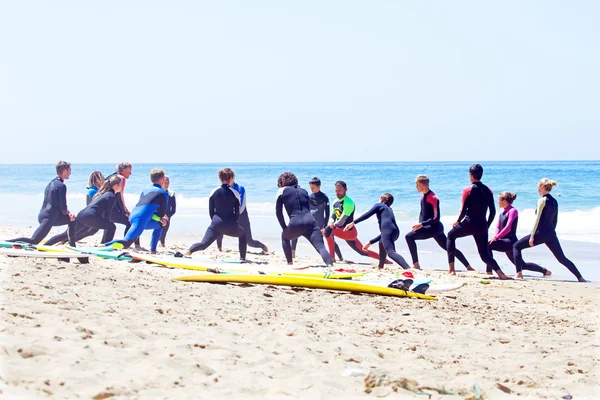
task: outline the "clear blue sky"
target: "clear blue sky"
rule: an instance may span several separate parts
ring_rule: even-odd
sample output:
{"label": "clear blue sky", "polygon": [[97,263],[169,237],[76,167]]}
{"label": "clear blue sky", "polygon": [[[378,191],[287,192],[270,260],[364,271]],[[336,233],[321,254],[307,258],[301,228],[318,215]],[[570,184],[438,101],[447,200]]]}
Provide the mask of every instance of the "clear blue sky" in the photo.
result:
{"label": "clear blue sky", "polygon": [[600,126],[600,1],[436,1],[145,1],[57,1],[3,1],[0,10],[0,131],[3,141],[1,163],[54,162],[60,158],[75,162],[116,162],[321,161],[509,160],[566,159],[598,159]]}

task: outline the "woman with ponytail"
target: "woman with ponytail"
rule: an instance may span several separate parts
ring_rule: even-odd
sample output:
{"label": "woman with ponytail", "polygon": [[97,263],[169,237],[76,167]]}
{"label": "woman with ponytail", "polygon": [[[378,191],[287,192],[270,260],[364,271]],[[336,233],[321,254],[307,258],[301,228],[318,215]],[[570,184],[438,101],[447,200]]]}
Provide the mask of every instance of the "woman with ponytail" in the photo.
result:
{"label": "woman with ponytail", "polygon": [[122,188],[122,178],[116,175],[104,182],[97,194],[93,198],[89,205],[78,213],[76,219],[75,239],[70,241],[67,231],[55,236],[48,241],[50,243],[56,243],[69,241],[72,245],[76,242],[85,238],[93,235],[101,229],[105,230],[104,237],[108,237],[111,241],[114,236],[116,228],[115,224],[109,220],[116,203],[116,193],[120,192]]}
{"label": "woman with ponytail", "polygon": [[[498,202],[499,206],[503,211],[499,217],[494,236],[490,239],[488,247],[490,252],[495,251],[504,252],[512,263],[516,265],[513,256],[513,246],[518,240],[516,233],[518,221],[518,210],[512,205],[517,196],[516,194],[504,191],[499,194]],[[552,275],[550,271],[534,263],[524,263],[522,268],[528,270],[539,272],[546,276]],[[492,276],[492,270],[488,267],[487,273]],[[522,273],[517,267],[517,274]]]}
{"label": "woman with ponytail", "polygon": [[516,242],[513,247],[513,254],[517,268],[517,278],[522,278],[521,271],[526,263],[524,262],[521,254],[523,249],[529,247],[533,247],[542,244],[546,244],[557,260],[576,276],[579,282],[584,282],[586,281],[573,263],[564,254],[556,234],[556,229],[558,213],[558,204],[556,200],[550,193],[553,187],[557,185],[556,181],[551,180],[547,178],[542,178],[538,184],[538,192],[541,197],[538,202],[536,212],[536,220],[530,235],[525,236]]}

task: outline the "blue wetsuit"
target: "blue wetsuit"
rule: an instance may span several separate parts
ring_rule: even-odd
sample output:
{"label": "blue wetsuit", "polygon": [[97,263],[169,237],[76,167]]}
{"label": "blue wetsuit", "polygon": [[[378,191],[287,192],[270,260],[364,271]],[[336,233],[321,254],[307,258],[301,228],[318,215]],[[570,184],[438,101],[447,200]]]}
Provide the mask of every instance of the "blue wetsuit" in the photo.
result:
{"label": "blue wetsuit", "polygon": [[533,246],[545,244],[550,250],[559,262],[563,265],[580,280],[583,280],[582,276],[573,262],[568,259],[564,254],[556,233],[556,228],[558,220],[558,203],[555,198],[548,193],[539,199],[536,211],[536,220],[531,234],[524,237],[517,241],[513,246],[513,255],[517,271],[524,269],[532,269],[527,267],[527,263],[523,262],[522,253],[523,249],[529,247],[529,241],[532,235],[534,238]]}
{"label": "blue wetsuit", "polygon": [[[246,203],[245,188],[242,186],[235,183],[233,184],[232,189],[238,192],[240,200],[240,209],[239,213],[238,224],[244,229],[247,246],[264,249],[266,246],[261,242],[257,240],[253,239],[252,234],[251,227],[247,210]],[[222,243],[223,235],[219,235],[217,238],[217,246],[220,250],[222,247]]]}
{"label": "blue wetsuit", "polygon": [[239,245],[240,258],[245,261],[247,246],[245,235],[245,231],[238,223],[240,204],[239,192],[226,184],[225,183],[211,192],[209,199],[209,214],[211,218],[211,222],[201,242],[192,245],[188,251],[191,253],[206,249],[216,240],[219,235],[225,235],[240,238]]}
{"label": "blue wetsuit", "polygon": [[95,186],[92,186],[87,188],[86,199],[86,205],[89,205],[94,197],[100,189]]}
{"label": "blue wetsuit", "polygon": [[[282,246],[288,263],[292,263],[292,249],[290,241],[302,236],[309,240],[313,246],[320,254],[325,264],[329,266],[333,265],[333,261],[324,244],[322,233],[313,216],[310,211],[309,198],[307,191],[296,185],[294,186],[286,186],[279,189],[276,201],[276,216],[282,228]],[[283,213],[284,206],[289,217],[289,223],[286,225]]]}
{"label": "blue wetsuit", "polygon": [[[23,237],[7,240],[10,242],[20,242],[32,244],[39,244],[47,235],[53,226],[59,226],[68,225],[70,237],[74,238],[76,225],[75,221],[71,221],[69,215],[66,198],[67,188],[62,179],[57,176],[47,186],[44,193],[44,198],[42,206],[38,215],[39,226],[36,230],[31,238]],[[46,244],[51,245],[58,242],[49,240]],[[74,246],[74,240],[69,243]]]}
{"label": "blue wetsuit", "polygon": [[398,239],[400,231],[397,225],[393,211],[390,207],[383,203],[376,203],[370,210],[355,220],[354,223],[357,224],[376,214],[381,234],[369,242],[372,244],[379,242],[379,268],[383,268],[386,258],[386,252],[389,257],[405,269],[409,269],[410,267],[404,258],[396,252],[394,242]]}
{"label": "blue wetsuit", "polygon": [[124,239],[110,241],[105,244],[109,246],[116,243],[122,244],[124,248],[128,248],[134,241],[140,237],[144,230],[153,230],[151,242],[151,251],[155,251],[159,242],[163,227],[159,221],[166,214],[168,202],[168,193],[158,184],[153,184],[153,186],[142,193],[137,205],[132,211],[129,219],[131,226]]}

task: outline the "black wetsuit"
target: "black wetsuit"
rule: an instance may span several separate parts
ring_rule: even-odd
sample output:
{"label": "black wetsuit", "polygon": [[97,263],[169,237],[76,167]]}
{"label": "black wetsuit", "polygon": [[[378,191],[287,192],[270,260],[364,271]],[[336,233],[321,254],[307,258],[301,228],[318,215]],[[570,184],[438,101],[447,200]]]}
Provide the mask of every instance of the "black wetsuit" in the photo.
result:
{"label": "black wetsuit", "polygon": [[[251,225],[249,219],[248,212],[246,207],[246,203],[245,188],[237,183],[233,183],[232,189],[238,192],[240,200],[240,214],[238,220],[238,224],[243,228],[245,232],[245,236],[247,243],[249,247],[264,249],[266,247],[263,243],[259,241],[254,239],[252,235]],[[219,235],[217,239],[217,246],[220,250],[222,247],[222,243],[223,235]]]}
{"label": "black wetsuit", "polygon": [[[115,206],[111,215],[110,220],[116,224],[120,224],[125,226],[124,236],[126,236],[131,226],[131,225],[128,213],[125,208],[125,204],[124,199],[122,193],[116,193],[116,198],[117,198]],[[114,232],[113,230],[112,235],[108,232],[105,231],[102,239],[102,243],[106,243],[112,241],[114,238]],[[105,181],[109,181],[113,176],[119,175],[118,171],[106,176]],[[140,241],[138,236],[134,242],[136,247],[140,247]],[[125,187],[126,180],[123,176],[122,186]]]}
{"label": "black wetsuit", "polygon": [[405,269],[409,269],[410,267],[404,258],[396,252],[394,242],[398,239],[400,232],[395,219],[392,209],[385,204],[381,203],[376,203],[369,211],[356,219],[354,223],[357,224],[367,219],[376,214],[380,230],[380,235],[370,241],[371,245],[379,241],[379,268],[383,268],[386,258],[386,253],[394,261]]}
{"label": "black wetsuit", "polygon": [[165,244],[166,236],[169,229],[170,228],[171,218],[176,212],[176,200],[175,193],[173,192],[169,192],[169,197],[167,209],[167,213],[166,214],[169,218],[167,221],[165,226],[163,227],[160,239],[160,243],[164,246]]}
{"label": "black wetsuit", "polygon": [[[329,220],[330,214],[330,204],[328,196],[323,193],[324,192],[318,191],[320,192],[309,194],[310,211],[316,221],[318,226],[322,229],[326,228]],[[343,260],[342,254],[340,249],[337,243],[335,243],[335,252],[339,260]],[[292,242],[292,250],[296,250],[298,239],[294,239]]]}
{"label": "black wetsuit", "polygon": [[[48,184],[45,190],[43,203],[40,211],[38,217],[39,226],[36,230],[31,238],[23,237],[7,240],[10,242],[20,242],[32,244],[39,244],[48,234],[53,226],[59,226],[68,225],[69,236],[74,239],[76,223],[70,220],[69,213],[67,206],[66,196],[67,190],[66,186],[61,178],[56,177]],[[57,243],[48,241],[45,245],[51,245]],[[74,245],[73,239],[70,244]]]}
{"label": "black wetsuit", "polygon": [[[407,233],[405,238],[411,254],[413,264],[418,263],[418,258],[417,247],[415,241],[433,238],[438,244],[442,248],[447,252],[447,238],[445,234],[443,225],[440,221],[440,211],[439,200],[433,191],[429,191],[421,197],[421,208],[419,217],[419,221],[422,225],[421,229]],[[468,261],[461,251],[457,250],[455,252],[456,256],[465,267],[469,265]]]}
{"label": "black wetsuit", "polygon": [[[78,213],[76,219],[75,242],[79,241],[95,234],[101,229],[114,235],[116,227],[109,219],[116,202],[116,195],[112,189],[94,198],[89,205]],[[53,243],[64,242],[68,240],[68,234],[66,230],[65,232],[55,236],[48,241]]]}
{"label": "black wetsuit", "polygon": [[[537,216],[535,224],[532,232],[534,239],[534,246],[542,244],[546,244],[557,260],[579,279],[583,279],[581,274],[573,262],[566,258],[556,234],[556,228],[558,216],[558,204],[555,198],[548,193],[539,200],[536,212]],[[529,247],[530,234],[522,238],[515,243],[513,247],[513,254],[517,270],[526,269],[528,263],[524,262],[521,253],[523,249]]]}
{"label": "black wetsuit", "polygon": [[[279,189],[276,202],[276,212],[277,218],[282,228],[282,246],[288,263],[292,263],[292,249],[290,241],[298,238],[302,236],[306,238],[320,254],[325,264],[329,266],[333,264],[332,259],[324,244],[322,233],[310,210],[308,191],[296,185],[294,186],[287,186]],[[289,223],[286,225],[283,213],[284,206],[289,217]]]}
{"label": "black wetsuit", "polygon": [[[501,270],[498,263],[494,260],[488,248],[488,230],[495,217],[496,212],[493,193],[487,186],[480,182],[474,182],[473,184],[463,189],[461,213],[457,219],[460,223],[449,231],[447,243],[448,259],[448,263],[453,263],[456,251],[455,242],[457,238],[468,236],[473,236],[481,259],[487,266],[495,271]],[[488,210],[489,208],[489,215],[486,220]]]}
{"label": "black wetsuit", "polygon": [[[489,250],[492,251],[504,252],[511,262],[516,266],[513,254],[513,246],[517,241],[518,212],[516,208],[509,206],[499,215],[498,223],[495,234],[496,240],[489,244]],[[522,265],[522,269],[524,269],[539,272],[545,275],[546,269],[534,263],[525,263]],[[489,274],[492,270],[488,267],[487,271]],[[517,266],[517,272],[521,271]]]}
{"label": "black wetsuit", "polygon": [[221,234],[240,238],[239,245],[240,258],[244,260],[246,256],[247,244],[244,229],[238,224],[239,210],[240,204],[239,193],[226,184],[224,184],[212,191],[209,200],[209,214],[211,218],[211,223],[206,232],[204,237],[200,243],[193,244],[188,251],[191,253],[205,249],[211,245],[217,238]]}

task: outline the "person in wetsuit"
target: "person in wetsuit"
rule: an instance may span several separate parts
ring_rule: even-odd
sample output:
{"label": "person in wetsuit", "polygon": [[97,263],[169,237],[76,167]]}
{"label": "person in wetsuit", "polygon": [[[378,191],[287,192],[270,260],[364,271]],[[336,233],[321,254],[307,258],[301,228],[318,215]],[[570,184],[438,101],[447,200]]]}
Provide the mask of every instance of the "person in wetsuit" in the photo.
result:
{"label": "person in wetsuit", "polygon": [[103,185],[105,181],[105,179],[101,171],[93,171],[90,175],[88,182],[86,197],[86,205],[89,205],[92,200],[97,193]]}
{"label": "person in wetsuit", "polygon": [[[320,254],[323,260],[328,267],[332,267],[333,263],[332,258],[325,247],[321,230],[310,211],[309,198],[308,194],[306,190],[298,186],[298,181],[295,175],[290,172],[285,172],[279,176],[278,181],[279,190],[277,195],[276,204],[276,215],[282,229],[282,245],[288,265],[293,265],[291,241],[302,236],[306,238]],[[284,206],[289,218],[289,223],[286,225],[283,213]]]}
{"label": "person in wetsuit", "polygon": [[[105,178],[107,180],[114,176],[119,175],[122,179],[122,188],[121,192],[116,194],[117,198],[117,201],[110,218],[112,222],[123,225],[125,226],[124,235],[127,235],[131,225],[130,220],[130,212],[127,208],[125,201],[125,188],[127,180],[132,175],[132,164],[128,162],[121,162],[116,167],[116,171]],[[112,241],[114,237],[114,232],[111,237],[111,233],[105,231],[102,239],[102,243],[106,243]],[[142,250],[138,236],[135,241],[135,250]]]}
{"label": "person in wetsuit", "polygon": [[[320,190],[321,182],[318,177],[314,177],[309,181],[309,185],[311,192],[309,195],[310,211],[320,229],[326,228],[330,215],[330,204],[328,196]],[[343,261],[343,256],[337,243],[335,243],[335,253],[338,257],[338,261]],[[294,239],[292,242],[292,258],[295,258],[295,253],[297,245],[298,239]]]}
{"label": "person in wetsuit", "polygon": [[380,234],[364,246],[365,251],[369,250],[370,245],[379,242],[379,263],[378,268],[383,269],[387,255],[404,269],[409,269],[410,267],[404,258],[396,252],[394,242],[399,238],[400,231],[397,225],[393,211],[390,207],[393,203],[394,199],[393,195],[389,193],[384,193],[380,198],[379,203],[376,203],[368,212],[357,218],[354,222],[350,222],[344,229],[346,231],[353,229],[356,224],[366,220],[376,214],[380,230]]}
{"label": "person in wetsuit", "polygon": [[557,260],[576,276],[579,282],[586,282],[573,262],[566,258],[556,234],[556,230],[558,214],[558,202],[550,193],[553,187],[557,185],[556,181],[551,180],[547,178],[542,178],[538,184],[538,192],[541,197],[538,201],[536,212],[536,219],[531,234],[519,239],[513,246],[513,254],[517,268],[517,278],[522,278],[522,273],[519,271],[525,268],[525,264],[522,257],[522,250],[529,247],[533,247],[542,244],[546,244]]}
{"label": "person in wetsuit", "polygon": [[[246,205],[246,195],[245,188],[234,181],[233,180],[232,189],[238,192],[240,200],[240,213],[238,221],[239,225],[245,230],[245,238],[248,247],[259,248],[265,253],[269,252],[267,246],[252,237],[252,232]],[[217,246],[220,252],[222,250],[222,245],[223,235],[219,235],[217,239]],[[235,180],[235,172],[227,167],[226,170],[230,171]]]}
{"label": "person in wetsuit", "polygon": [[[473,236],[477,246],[480,257],[484,263],[497,273],[498,277],[503,280],[508,278],[500,268],[488,249],[488,230],[494,218],[496,213],[493,195],[492,191],[480,181],[483,174],[483,167],[479,164],[473,164],[469,170],[469,176],[471,185],[463,189],[461,206],[461,210],[457,220],[448,234],[447,246],[449,269],[449,274],[455,274],[454,261],[456,251],[455,242],[457,238],[469,236]],[[489,208],[489,215],[487,219],[485,218]]]}
{"label": "person in wetsuit", "polygon": [[168,192],[169,197],[167,210],[167,214],[168,219],[166,224],[163,228],[160,239],[159,247],[165,247],[165,242],[167,233],[170,227],[170,223],[173,216],[176,212],[176,201],[175,192],[169,190],[170,182],[170,178],[166,175],[163,185],[163,189]]}
{"label": "person in wetsuit", "polygon": [[[113,176],[108,181],[104,181],[101,188],[87,206],[77,214],[74,243],[95,234],[101,229],[108,231],[114,235],[116,228],[115,224],[109,220],[113,209],[116,203],[116,195],[121,189],[122,178],[118,176]],[[68,230],[48,240],[48,242],[57,243],[64,243],[69,239]]]}
{"label": "person in wetsuit", "polygon": [[344,230],[345,226],[353,221],[355,209],[355,205],[351,198],[346,195],[347,191],[347,184],[343,181],[337,181],[335,184],[335,190],[337,199],[333,206],[332,222],[323,230],[323,235],[326,237],[328,246],[330,251],[330,255],[335,263],[335,244],[334,237],[338,237],[346,241],[351,248],[361,255],[367,256],[379,260],[379,254],[370,250],[363,250],[363,246],[358,237],[358,233],[356,227],[349,230]]}
{"label": "person in wetsuit", "polygon": [[[518,222],[518,210],[511,205],[518,196],[510,192],[500,192],[498,200],[499,207],[504,210],[499,216],[497,225],[493,236],[489,241],[488,247],[490,251],[504,252],[512,263],[516,266],[513,254],[513,245],[518,241],[516,233]],[[539,272],[546,276],[552,275],[550,271],[534,263],[523,263],[522,268],[523,269]],[[491,275],[493,271],[488,267],[486,272]],[[517,267],[517,273],[521,272]]]}
{"label": "person in wetsuit", "polygon": [[106,242],[106,246],[111,246],[117,248],[128,248],[140,237],[144,230],[152,230],[151,245],[151,253],[155,254],[162,230],[168,219],[166,214],[168,203],[168,193],[161,187],[164,182],[165,172],[161,169],[153,169],[150,174],[152,187],[143,191],[137,204],[130,215],[130,228],[123,239]]}
{"label": "person in wetsuit", "polygon": [[[43,204],[38,215],[39,226],[33,234],[31,238],[23,237],[7,240],[10,242],[20,242],[32,244],[39,244],[48,234],[53,226],[61,226],[68,225],[70,244],[74,246],[75,228],[76,228],[75,217],[68,209],[66,196],[67,188],[64,181],[69,179],[71,172],[71,164],[65,161],[59,161],[56,165],[56,171],[57,175],[45,188]],[[48,241],[45,245],[51,245],[57,242]]]}
{"label": "person in wetsuit", "polygon": [[[440,220],[440,209],[439,200],[435,193],[429,189],[429,178],[425,175],[418,175],[416,178],[416,188],[422,195],[420,204],[421,208],[419,218],[419,223],[413,226],[411,231],[405,237],[412,259],[414,269],[420,269],[417,250],[416,241],[432,238],[437,242],[440,247],[447,251],[447,238],[444,232],[444,228]],[[456,249],[456,256],[466,268],[468,270],[474,270],[470,265],[463,253]]]}
{"label": "person in wetsuit", "polygon": [[231,169],[227,168],[219,171],[218,175],[222,185],[214,189],[211,193],[209,199],[209,213],[211,222],[201,242],[193,244],[183,255],[190,256],[193,252],[204,250],[210,246],[220,234],[239,238],[239,251],[241,260],[245,260],[246,256],[247,246],[244,229],[238,224],[240,205],[240,200],[239,193],[231,187],[234,182],[234,175]]}

